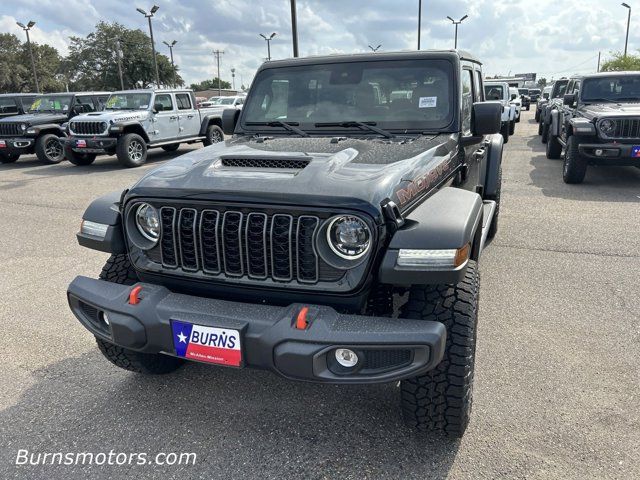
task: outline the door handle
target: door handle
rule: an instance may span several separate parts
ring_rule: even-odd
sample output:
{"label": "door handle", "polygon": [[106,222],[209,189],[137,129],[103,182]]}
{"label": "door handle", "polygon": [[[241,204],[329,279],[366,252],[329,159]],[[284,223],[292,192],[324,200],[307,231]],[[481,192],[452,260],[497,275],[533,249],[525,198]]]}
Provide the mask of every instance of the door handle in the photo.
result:
{"label": "door handle", "polygon": [[170,116],[169,118],[170,120],[174,120],[178,118],[177,116]]}
{"label": "door handle", "polygon": [[189,119],[194,117],[194,115],[193,114],[190,114],[186,116],[188,117],[186,118],[190,118]]}

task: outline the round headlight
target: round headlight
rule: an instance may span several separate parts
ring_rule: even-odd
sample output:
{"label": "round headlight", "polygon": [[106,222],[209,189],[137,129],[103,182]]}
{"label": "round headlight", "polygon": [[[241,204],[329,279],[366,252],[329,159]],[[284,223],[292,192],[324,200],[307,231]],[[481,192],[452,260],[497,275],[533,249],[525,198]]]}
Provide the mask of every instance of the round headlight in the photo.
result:
{"label": "round headlight", "polygon": [[137,208],[135,218],[136,225],[141,235],[152,242],[156,242],[159,238],[160,228],[159,218],[157,210],[152,206],[146,203],[142,203]]}
{"label": "round headlight", "polygon": [[600,129],[605,135],[609,135],[613,133],[615,129],[616,125],[615,121],[609,119],[605,119],[600,122]]}
{"label": "round headlight", "polygon": [[107,128],[107,123],[105,122],[101,122],[100,127],[102,131],[106,130]]}
{"label": "round headlight", "polygon": [[327,229],[327,241],[332,251],[341,258],[352,260],[358,259],[367,253],[371,244],[371,232],[368,226],[363,220],[356,216],[351,215],[337,216],[331,221]]}
{"label": "round headlight", "polygon": [[24,131],[27,129],[27,125],[23,123],[23,124],[20,125],[21,130]]}

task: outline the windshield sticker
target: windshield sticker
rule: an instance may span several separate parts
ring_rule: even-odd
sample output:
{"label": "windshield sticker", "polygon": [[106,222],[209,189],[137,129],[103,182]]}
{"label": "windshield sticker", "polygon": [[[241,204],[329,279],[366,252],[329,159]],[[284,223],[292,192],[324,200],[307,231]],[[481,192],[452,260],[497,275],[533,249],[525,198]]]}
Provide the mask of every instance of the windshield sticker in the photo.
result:
{"label": "windshield sticker", "polygon": [[31,106],[32,111],[33,110],[37,110],[40,106],[42,102],[42,100],[40,99],[36,99]]}
{"label": "windshield sticker", "polygon": [[106,103],[106,107],[110,108],[115,106],[117,102],[118,98],[114,96],[113,97],[109,97],[109,98]]}
{"label": "windshield sticker", "polygon": [[148,104],[144,104],[146,105],[140,105],[139,109],[146,109],[148,108]]}
{"label": "windshield sticker", "polygon": [[435,108],[437,104],[437,97],[419,97],[419,108]]}

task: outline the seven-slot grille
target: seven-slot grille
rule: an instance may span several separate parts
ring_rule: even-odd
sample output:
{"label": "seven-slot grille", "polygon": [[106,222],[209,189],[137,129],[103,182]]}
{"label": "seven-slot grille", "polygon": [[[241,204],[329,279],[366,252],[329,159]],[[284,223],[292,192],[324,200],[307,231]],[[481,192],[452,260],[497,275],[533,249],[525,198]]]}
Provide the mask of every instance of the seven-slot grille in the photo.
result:
{"label": "seven-slot grille", "polygon": [[319,261],[314,244],[321,221],[319,217],[308,215],[295,215],[254,211],[178,208],[166,207],[159,208],[162,232],[159,245],[161,260],[163,267],[226,277],[246,277],[256,280],[270,279],[285,282],[295,281],[310,284],[321,281]]}
{"label": "seven-slot grille", "polygon": [[612,119],[615,123],[614,131],[610,134],[605,134],[606,138],[625,139],[635,139],[640,138],[640,118],[619,118],[617,119]]}
{"label": "seven-slot grille", "polygon": [[105,133],[106,129],[104,126],[105,122],[99,121],[79,121],[71,123],[71,130],[74,134],[79,135],[100,135]]}
{"label": "seven-slot grille", "polygon": [[0,136],[5,136],[22,135],[22,131],[19,123],[0,123]]}

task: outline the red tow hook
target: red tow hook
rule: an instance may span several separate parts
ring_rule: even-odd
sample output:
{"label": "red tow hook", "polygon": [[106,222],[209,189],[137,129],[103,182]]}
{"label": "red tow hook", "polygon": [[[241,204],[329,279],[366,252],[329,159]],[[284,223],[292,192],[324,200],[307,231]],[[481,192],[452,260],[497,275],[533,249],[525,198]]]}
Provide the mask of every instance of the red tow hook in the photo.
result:
{"label": "red tow hook", "polygon": [[129,304],[133,305],[137,305],[140,301],[140,299],[139,295],[142,289],[142,285],[141,287],[140,285],[135,287],[130,291],[129,298]]}
{"label": "red tow hook", "polygon": [[297,316],[295,325],[296,329],[304,330],[307,329],[307,328],[309,324],[307,320],[307,315],[309,310],[309,306],[304,306],[299,312]]}

